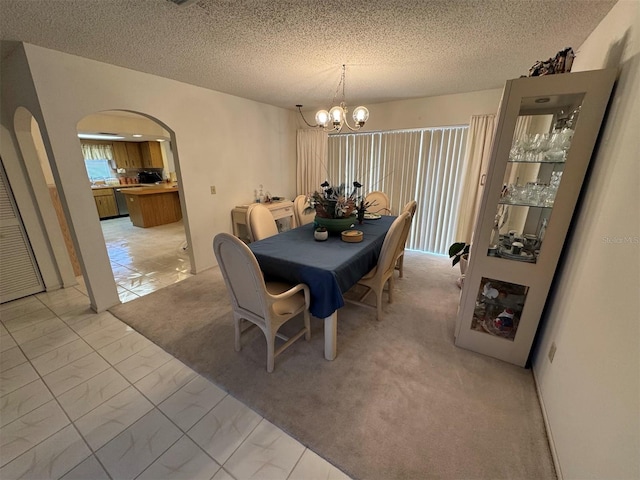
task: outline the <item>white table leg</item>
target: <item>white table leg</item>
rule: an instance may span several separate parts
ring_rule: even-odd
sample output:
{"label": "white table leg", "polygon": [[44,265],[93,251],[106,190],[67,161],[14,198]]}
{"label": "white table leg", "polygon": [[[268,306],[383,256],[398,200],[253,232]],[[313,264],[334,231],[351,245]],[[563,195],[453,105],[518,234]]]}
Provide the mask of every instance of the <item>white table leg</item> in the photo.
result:
{"label": "white table leg", "polygon": [[325,355],[325,360],[335,360],[337,353],[337,311],[334,311],[331,316],[324,318],[324,325],[325,345],[324,349]]}

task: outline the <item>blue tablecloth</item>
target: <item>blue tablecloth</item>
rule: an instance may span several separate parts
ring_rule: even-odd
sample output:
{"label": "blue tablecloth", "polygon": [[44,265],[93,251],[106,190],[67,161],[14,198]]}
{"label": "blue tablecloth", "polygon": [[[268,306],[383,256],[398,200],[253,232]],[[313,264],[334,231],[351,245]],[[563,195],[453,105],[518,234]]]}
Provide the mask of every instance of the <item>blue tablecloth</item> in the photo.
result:
{"label": "blue tablecloth", "polygon": [[331,235],[327,241],[316,241],[313,236],[313,223],[308,224],[250,244],[249,245],[267,279],[281,280],[292,283],[304,283],[309,286],[311,297],[310,312],[316,317],[325,318],[344,305],[343,293],[354,285],[377,264],[386,233],[396,216],[383,216],[376,220],[366,220],[361,224],[355,224],[353,228],[364,233],[363,241],[358,243],[342,242],[340,235]]}

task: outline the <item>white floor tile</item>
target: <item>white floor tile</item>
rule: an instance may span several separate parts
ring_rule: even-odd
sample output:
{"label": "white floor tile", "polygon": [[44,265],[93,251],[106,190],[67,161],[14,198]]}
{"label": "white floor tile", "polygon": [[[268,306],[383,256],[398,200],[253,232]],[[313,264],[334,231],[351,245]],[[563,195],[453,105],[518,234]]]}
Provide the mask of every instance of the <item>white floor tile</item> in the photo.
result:
{"label": "white floor tile", "polygon": [[305,450],[305,447],[273,424],[263,419],[255,429],[233,454],[224,465],[225,469],[233,475],[238,480],[260,479],[281,480],[286,480]]}
{"label": "white floor tile", "polygon": [[189,429],[207,413],[219,403],[226,395],[224,391],[204,378],[199,375],[188,383],[160,404],[159,408],[175,423],[185,432]]}
{"label": "white floor tile", "polygon": [[122,325],[121,321],[115,317],[110,312],[106,311],[99,314],[94,313],[85,317],[85,318],[70,325],[73,330],[79,335],[83,337],[93,333],[98,332],[106,328],[116,325]]}
{"label": "white floor tile", "polygon": [[53,397],[48,389],[40,379],[37,379],[0,398],[0,425],[3,426],[15,420],[32,411],[51,400],[53,400]]}
{"label": "white floor tile", "polygon": [[289,480],[350,480],[350,478],[337,468],[309,449],[306,449],[300,460],[295,467],[288,479]]}
{"label": "white floor tile", "polygon": [[213,476],[212,480],[236,480],[227,472],[222,468]]}
{"label": "white floor tile", "polygon": [[77,339],[58,348],[32,359],[31,362],[41,376],[46,375],[79,359],[93,352],[93,349],[85,342],[81,339]]}
{"label": "white floor tile", "polygon": [[173,357],[154,344],[151,345],[113,366],[125,376],[130,382],[134,383],[155,370],[172,359]]}
{"label": "white floor tile", "polygon": [[94,455],[93,454],[60,479],[63,480],[111,480],[107,473],[100,464]]}
{"label": "white floor tile", "polygon": [[137,332],[134,331],[129,334],[114,342],[97,350],[110,364],[114,365],[122,361],[140,351],[152,345],[153,343]]}
{"label": "white floor tile", "polygon": [[28,384],[39,378],[37,373],[30,363],[24,363],[7,370],[0,371],[0,397],[1,397],[18,389],[23,386]]}
{"label": "white floor tile", "polygon": [[132,479],[136,477],[178,440],[182,434],[178,428],[174,425],[158,410],[154,409],[110,441],[96,452],[96,456],[100,459],[107,471],[113,478],[122,479]]}
{"label": "white floor tile", "polygon": [[5,465],[69,424],[69,420],[62,410],[55,401],[50,401],[36,409],[3,427],[2,434],[0,437],[0,467]]}
{"label": "white floor tile", "polygon": [[12,332],[12,335],[15,341],[20,345],[29,341],[59,330],[67,325],[54,315],[52,318],[38,322],[27,327]]}
{"label": "white floor tile", "polygon": [[152,409],[153,405],[133,387],[129,387],[100,405],[74,422],[76,426],[87,442],[95,451],[105,444]]}
{"label": "white floor tile", "polygon": [[3,352],[17,346],[17,344],[9,334],[1,336],[0,339],[0,352]]}
{"label": "white floor tile", "polygon": [[123,377],[113,368],[109,368],[86,381],[56,397],[71,420],[75,420],[81,417],[130,386],[129,382]]}
{"label": "white floor tile", "polygon": [[78,290],[72,287],[68,288],[64,288],[48,292],[43,292],[35,295],[36,298],[46,305],[49,306],[62,303],[81,298],[87,299],[87,297]]}
{"label": "white floor tile", "polygon": [[[11,318],[11,314],[16,315],[16,311],[17,312],[21,310],[28,311],[32,309],[37,305],[42,306],[42,302],[41,302],[34,296],[30,296],[0,304],[0,316],[3,321],[8,318]],[[22,313],[17,313],[18,316]]]}
{"label": "white floor tile", "polygon": [[30,359],[33,359],[39,356],[52,351],[74,341],[79,339],[78,335],[68,327],[63,327],[58,330],[47,335],[47,336],[38,338],[25,343],[21,347],[26,356]]}
{"label": "white floor tile", "polygon": [[93,377],[99,373],[111,367],[104,359],[95,352],[94,352],[50,373],[44,376],[43,379],[47,385],[55,395],[59,395]]}
{"label": "white floor tile", "polygon": [[134,330],[126,324],[120,322],[90,334],[83,336],[84,340],[97,350],[125,337],[125,336],[135,332]]}
{"label": "white floor tile", "polygon": [[85,442],[78,434],[74,427],[69,425],[18,457],[0,469],[0,476],[3,480],[18,479],[52,479],[57,478],[66,473],[89,456],[91,452]]}
{"label": "white floor tile", "polygon": [[188,435],[222,466],[230,456],[258,424],[262,418],[256,413],[232,397],[227,395],[220,403],[189,430]]}
{"label": "white floor tile", "polygon": [[4,371],[26,362],[27,359],[22,352],[20,348],[16,346],[0,352],[0,371]]}
{"label": "white floor tile", "polygon": [[194,371],[173,357],[171,360],[147,375],[135,383],[134,386],[156,405],[163,401],[196,376]]}
{"label": "white floor tile", "polygon": [[55,313],[45,306],[40,303],[41,308],[10,319],[4,318],[5,314],[2,314],[3,324],[9,332],[17,332],[25,328],[27,328],[46,320],[55,319],[56,317]]}
{"label": "white floor tile", "polygon": [[215,473],[220,469],[220,466],[212,459],[190,439],[186,436],[184,436],[177,442],[141,474],[136,480],[156,480],[160,479],[167,480],[210,480]]}
{"label": "white floor tile", "polygon": [[66,299],[63,301],[54,303],[48,307],[58,316],[67,312],[72,311],[79,307],[88,306],[90,303],[89,298],[79,293],[79,296],[77,297]]}

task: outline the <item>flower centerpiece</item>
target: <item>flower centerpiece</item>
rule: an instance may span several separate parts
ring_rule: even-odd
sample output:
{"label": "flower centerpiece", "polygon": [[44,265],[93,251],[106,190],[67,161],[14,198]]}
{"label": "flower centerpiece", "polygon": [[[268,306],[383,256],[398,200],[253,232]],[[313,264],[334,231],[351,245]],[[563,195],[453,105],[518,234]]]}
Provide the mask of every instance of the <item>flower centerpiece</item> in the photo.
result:
{"label": "flower centerpiece", "polygon": [[310,213],[315,211],[315,225],[326,227],[329,232],[339,233],[349,228],[356,220],[355,212],[359,199],[358,190],[363,186],[358,182],[354,180],[351,192],[347,193],[345,183],[338,186],[333,186],[327,181],[321,184],[322,190],[321,192],[316,191],[308,196],[307,206],[304,213]]}

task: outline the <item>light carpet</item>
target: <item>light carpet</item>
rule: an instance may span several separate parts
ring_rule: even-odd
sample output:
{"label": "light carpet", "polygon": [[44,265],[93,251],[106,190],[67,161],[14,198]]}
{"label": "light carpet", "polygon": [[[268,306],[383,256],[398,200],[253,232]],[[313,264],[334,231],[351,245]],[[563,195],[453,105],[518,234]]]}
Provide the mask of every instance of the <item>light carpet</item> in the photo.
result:
{"label": "light carpet", "polygon": [[372,310],[348,304],[338,312],[338,357],[331,363],[323,358],[323,321],[312,317],[312,339],[306,343],[302,338],[277,358],[273,374],[266,373],[266,345],[260,330],[255,329],[244,338],[242,352],[235,352],[231,308],[220,272],[217,267],[131,302],[109,309],[114,315],[238,399],[355,479],[556,479],[532,372],[455,346],[453,336],[459,292],[455,282],[458,272],[445,257],[406,251],[404,278],[396,281],[394,304],[385,304],[385,318],[378,323]]}

